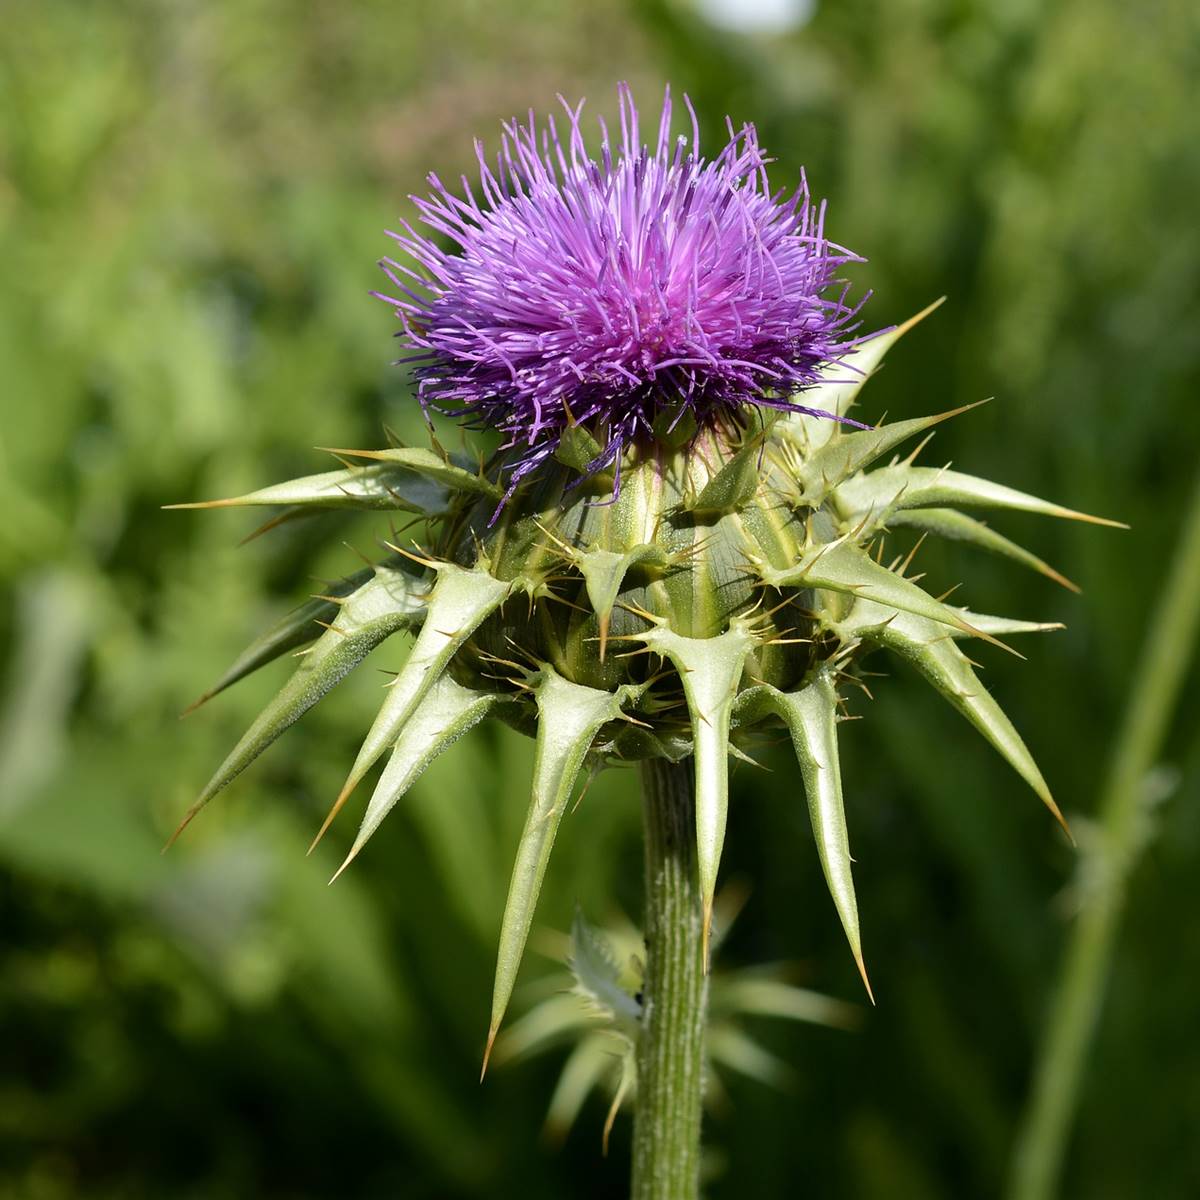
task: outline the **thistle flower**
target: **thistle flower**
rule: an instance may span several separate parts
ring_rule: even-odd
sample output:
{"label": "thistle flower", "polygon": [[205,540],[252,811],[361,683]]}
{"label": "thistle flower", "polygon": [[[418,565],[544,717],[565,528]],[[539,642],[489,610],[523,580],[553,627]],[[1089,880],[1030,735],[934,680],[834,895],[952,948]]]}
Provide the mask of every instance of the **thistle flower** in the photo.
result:
{"label": "thistle flower", "polygon": [[[309,645],[295,673],[217,770],[183,824],[379,645],[399,633],[416,633],[325,825],[378,762],[387,758],[343,871],[433,758],[485,717],[496,716],[536,739],[531,802],[501,927],[489,1048],[511,994],[554,841],[581,769],[650,760],[694,763],[696,866],[706,939],[725,834],[730,756],[746,759],[763,736],[787,732],[796,752],[820,863],[855,960],[866,979],[844,813],[836,731],[845,685],[855,682],[863,656],[880,647],[911,663],[996,748],[1061,822],[1061,814],[1027,748],[958,645],[1054,626],[981,615],[928,594],[909,573],[912,555],[884,556],[884,538],[898,528],[975,544],[1073,586],[1043,561],[959,509],[980,508],[1099,520],[994,483],[914,461],[936,425],[964,409],[872,427],[849,421],[849,411],[885,353],[921,317],[869,338],[850,338],[856,308],[826,294],[838,268],[855,257],[828,242],[804,186],[788,201],[770,192],[754,131],[746,126],[711,163],[670,137],[670,105],[665,103],[653,151],[641,145],[634,104],[622,89],[622,148],[590,160],[580,134],[580,108],[568,110],[569,136],[509,125],[494,171],[480,154],[483,202],[442,189],[417,207],[427,226],[459,244],[453,255],[409,229],[397,238],[427,274],[388,260],[405,339],[417,352],[421,402],[502,434],[503,450],[482,467],[447,455],[439,446],[334,452],[358,464],[212,504],[282,506],[289,517],[327,508],[414,514],[422,533],[405,545],[393,534],[386,557],[315,597],[248,648],[208,696],[289,650]],[[892,453],[923,436],[906,459]]]}
{"label": "thistle flower", "polygon": [[589,158],[581,127],[582,102],[573,109],[563,100],[568,132],[561,140],[553,116],[541,132],[531,111],[527,125],[506,124],[494,169],[477,141],[480,202],[465,175],[460,196],[430,175],[431,197],[411,197],[425,227],[454,244],[451,252],[407,224],[392,237],[418,267],[388,257],[381,264],[399,295],[382,297],[394,306],[414,364],[422,405],[501,432],[510,490],[558,449],[565,432],[576,423],[590,428],[600,448],[582,467],[588,473],[619,465],[627,446],[687,414],[699,427],[751,405],[831,416],[800,402],[797,394],[843,353],[859,306],[847,305],[845,290],[829,295],[841,265],[861,259],[824,238],[824,204],[813,205],[804,178],[789,199],[769,188],[766,158],[751,124],[742,126],[711,161],[702,157],[697,119],[686,97],[692,135],[673,137],[671,93],[665,96],[653,148],[642,144],[637,110],[626,85],[619,90],[621,138],[615,155],[603,120],[600,162]]}

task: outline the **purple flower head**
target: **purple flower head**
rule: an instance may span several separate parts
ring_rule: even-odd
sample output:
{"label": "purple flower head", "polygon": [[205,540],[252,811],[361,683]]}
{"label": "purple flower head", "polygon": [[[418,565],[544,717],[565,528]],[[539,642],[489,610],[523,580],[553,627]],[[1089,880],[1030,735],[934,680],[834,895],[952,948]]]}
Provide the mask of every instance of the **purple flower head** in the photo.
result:
{"label": "purple flower head", "polygon": [[[526,125],[506,124],[494,166],[477,140],[478,195],[464,175],[459,196],[430,175],[431,197],[412,197],[428,235],[405,223],[393,237],[416,266],[386,258],[381,264],[398,293],[388,297],[403,326],[399,335],[411,350],[421,405],[502,433],[509,490],[553,454],[569,424],[587,426],[602,448],[587,472],[617,466],[626,445],[651,434],[657,416],[690,414],[700,426],[754,405],[832,417],[798,402],[821,368],[847,352],[857,309],[836,277],[843,263],[863,261],[824,237],[824,204],[813,204],[803,175],[791,196],[769,189],[766,158],[752,125],[728,126],[729,139],[713,160],[701,157],[696,113],[685,98],[692,135],[672,137],[670,91],[666,93],[653,145],[643,144],[633,97],[625,84],[619,88],[621,137],[616,155],[603,120],[599,162],[588,156],[580,126],[583,105],[567,106],[565,137],[552,119],[540,131],[531,112]],[[450,253],[432,239],[435,233],[454,244]]]}

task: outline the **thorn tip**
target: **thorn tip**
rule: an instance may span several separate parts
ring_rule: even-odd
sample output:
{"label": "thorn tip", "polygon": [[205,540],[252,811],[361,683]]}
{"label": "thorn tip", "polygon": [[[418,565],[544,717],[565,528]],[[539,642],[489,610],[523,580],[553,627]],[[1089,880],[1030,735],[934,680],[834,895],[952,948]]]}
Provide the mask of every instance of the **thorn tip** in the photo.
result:
{"label": "thorn tip", "polygon": [[498,1025],[494,1024],[490,1026],[481,1068],[480,1077],[480,1083],[482,1083],[485,1077],[498,1031]]}
{"label": "thorn tip", "polygon": [[855,961],[860,973],[861,978],[869,999],[873,1007],[877,1005],[868,976],[863,956],[860,950],[855,950],[854,955]]}

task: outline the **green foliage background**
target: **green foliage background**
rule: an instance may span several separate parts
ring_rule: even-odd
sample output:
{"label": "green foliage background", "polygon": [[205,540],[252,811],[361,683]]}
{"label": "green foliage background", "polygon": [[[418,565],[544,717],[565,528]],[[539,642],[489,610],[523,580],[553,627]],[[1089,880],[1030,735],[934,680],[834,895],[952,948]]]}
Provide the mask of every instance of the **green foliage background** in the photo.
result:
{"label": "green foliage background", "polygon": [[[950,302],[903,345],[865,395],[870,418],[912,416],[993,395],[996,401],[940,432],[931,457],[1134,525],[1130,534],[1012,519],[1001,524],[1085,587],[1082,600],[962,548],[926,553],[929,577],[981,610],[1067,621],[1069,631],[1024,646],[1028,664],[985,652],[989,683],[1019,724],[1081,838],[1074,856],[1034,799],[959,719],[910,678],[881,679],[842,741],[865,941],[879,1003],[854,1035],[804,1026],[756,1031],[796,1072],[785,1094],[738,1082],[709,1126],[717,1196],[984,1197],[999,1194],[1071,905],[1086,901],[1089,814],[1200,454],[1200,243],[1199,14],[1190,1],[823,0],[804,29],[766,39],[714,30],[683,0],[295,3],[278,0],[11,0],[0,5],[0,641],[0,1191],[15,1198],[620,1196],[629,1129],[600,1157],[598,1100],[560,1150],[537,1139],[556,1064],[552,1057],[476,1080],[507,869],[523,816],[532,747],[513,735],[479,731],[438,764],[335,888],[324,886],[355,824],[350,813],[311,859],[303,853],[374,709],[383,675],[359,671],[161,857],[158,849],[198,787],[288,668],[279,664],[180,724],[175,717],[264,623],[371,549],[381,529],[331,520],[240,547],[245,515],[162,513],[162,503],[234,492],[324,467],[313,446],[377,443],[383,422],[419,438],[415,407],[392,358],[390,313],[368,297],[390,227],[429,168],[457,176],[503,116],[585,93],[605,112],[622,77],[652,106],[665,78],[695,98],[711,143],[725,113],[757,122],[784,180],[802,164],[829,203],[832,236],[869,255],[870,323],[890,324],[946,292]],[[1200,754],[1194,669],[1163,766],[1148,790],[1146,840],[1079,1120],[1064,1196],[1183,1198],[1200,1189],[1197,868],[1200,857]],[[727,953],[737,962],[794,959],[804,982],[841,997],[861,997],[811,846],[796,774],[781,753],[769,774],[738,771],[726,863],[754,889]],[[576,900],[593,921],[638,909],[640,851],[632,776],[610,772],[563,828],[540,915],[565,930]]]}

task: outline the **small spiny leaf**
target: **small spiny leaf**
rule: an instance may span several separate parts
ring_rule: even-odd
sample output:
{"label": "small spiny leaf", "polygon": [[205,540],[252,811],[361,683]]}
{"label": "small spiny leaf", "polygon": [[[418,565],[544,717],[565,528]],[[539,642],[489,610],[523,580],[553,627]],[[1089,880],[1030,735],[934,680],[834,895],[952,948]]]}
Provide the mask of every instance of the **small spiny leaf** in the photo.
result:
{"label": "small spiny leaf", "polygon": [[748,439],[709,480],[694,499],[684,504],[686,510],[699,515],[712,515],[737,512],[756,494],[763,450],[763,437]]}
{"label": "small spiny leaf", "polygon": [[852,522],[869,514],[879,518],[893,509],[936,508],[951,506],[985,507],[1019,511],[1119,528],[1128,528],[1123,523],[1078,512],[1002,485],[945,468],[916,467],[905,464],[898,464],[857,476],[843,483],[835,493],[836,503]]}
{"label": "small spiny leaf", "polygon": [[761,573],[764,582],[774,587],[799,586],[822,588],[869,599],[899,611],[910,612],[989,641],[996,640],[970,626],[957,611],[944,604],[909,580],[877,562],[846,537],[837,541],[820,545],[803,556],[797,565],[781,570],[764,567]]}
{"label": "small spiny leaf", "polygon": [[[487,715],[504,698],[501,694],[481,692],[460,685],[447,674],[442,674],[401,730],[394,744],[389,761],[379,780],[350,851],[334,876],[334,880],[347,868],[395,805],[411,787],[432,761]],[[310,853],[334,819],[348,795],[344,792],[332,808],[310,848]]]}
{"label": "small spiny leaf", "polygon": [[[888,350],[906,333],[943,303],[943,297],[901,325],[883,331],[863,341],[851,352],[821,370],[822,381],[795,394],[793,401],[810,408],[843,417],[848,414],[864,384],[878,368]],[[835,434],[836,424],[827,419],[796,414],[785,414],[780,424],[799,431],[806,444],[814,450],[829,441]]]}
{"label": "small spiny leaf", "polygon": [[[338,609],[336,601],[325,596],[311,598],[289,612],[245,649],[215,683],[186,709],[183,715],[191,713],[224,690],[289,651],[305,646],[320,636],[321,626],[335,621]],[[344,596],[361,586],[374,575],[373,569],[367,568],[330,587],[328,596]]]}
{"label": "small spiny leaf", "polygon": [[942,422],[968,411],[978,405],[967,405],[950,411],[926,417],[886,424],[870,430],[847,432],[837,429],[823,446],[803,458],[793,473],[807,502],[814,505],[821,503],[829,492],[908,439]]}
{"label": "small spiny leaf", "polygon": [[369,652],[391,635],[420,621],[427,583],[403,571],[381,567],[372,572],[372,577],[339,606],[334,621],[302,659],[299,667],[226,758],[183,819],[168,844],[174,841],[197,813],[285,731],[363,660]]}
{"label": "small spiny leaf", "polygon": [[385,463],[378,465],[348,468],[300,478],[232,498],[164,506],[169,509],[193,509],[253,506],[286,506],[290,508],[353,509],[376,511],[407,511],[428,514],[444,511],[447,501],[447,491],[439,484],[403,467]]}
{"label": "small spiny leaf", "polygon": [[661,548],[650,544],[642,544],[622,553],[604,549],[594,549],[586,551],[570,551],[571,560],[583,576],[590,604],[597,617],[599,626],[599,659],[605,661],[609,626],[612,610],[626,575],[634,565],[641,563],[666,566],[666,558]]}
{"label": "small spiny leaf", "polygon": [[637,637],[653,650],[668,659],[679,673],[691,719],[694,746],[698,872],[703,908],[702,938],[704,959],[707,969],[714,892],[724,840],[728,803],[729,730],[733,704],[745,662],[755,640],[745,623],[737,621],[721,636],[703,639],[684,637],[661,625]]}
{"label": "small spiny leaf", "polygon": [[907,526],[953,540],[963,541],[1020,563],[1044,575],[1072,592],[1079,593],[1079,587],[1038,557],[974,518],[951,508],[932,508],[928,509],[902,509],[891,514],[886,521],[889,527]]}
{"label": "small spiny leaf", "polygon": [[451,658],[485,618],[501,604],[511,590],[511,585],[496,579],[482,568],[466,569],[447,563],[436,563],[437,578],[428,597],[426,615],[419,635],[402,670],[389,687],[384,701],[363,743],[336,803],[340,806],[378,759],[394,745],[405,724],[445,669]]}
{"label": "small spiny leaf", "polygon": [[623,696],[571,683],[547,665],[540,671],[536,691],[538,710],[533,789],[529,811],[516,856],[500,934],[489,1035],[489,1048],[501,1023],[512,992],[556,833],[578,774],[594,738],[603,724],[620,717]]}
{"label": "small spiny leaf", "polygon": [[826,881],[869,997],[873,998],[863,958],[844,807],[836,727],[838,701],[831,668],[822,668],[800,691],[785,693],[766,686],[754,689],[754,701],[775,711],[787,725],[802,774],[814,838]]}
{"label": "small spiny leaf", "polygon": [[973,724],[1039,796],[1070,838],[1070,831],[1027,747],[1000,707],[983,686],[963,653],[940,626],[915,614],[890,612],[882,606],[860,600],[847,618],[835,627],[844,638],[857,636],[887,648],[915,666],[937,690]]}

